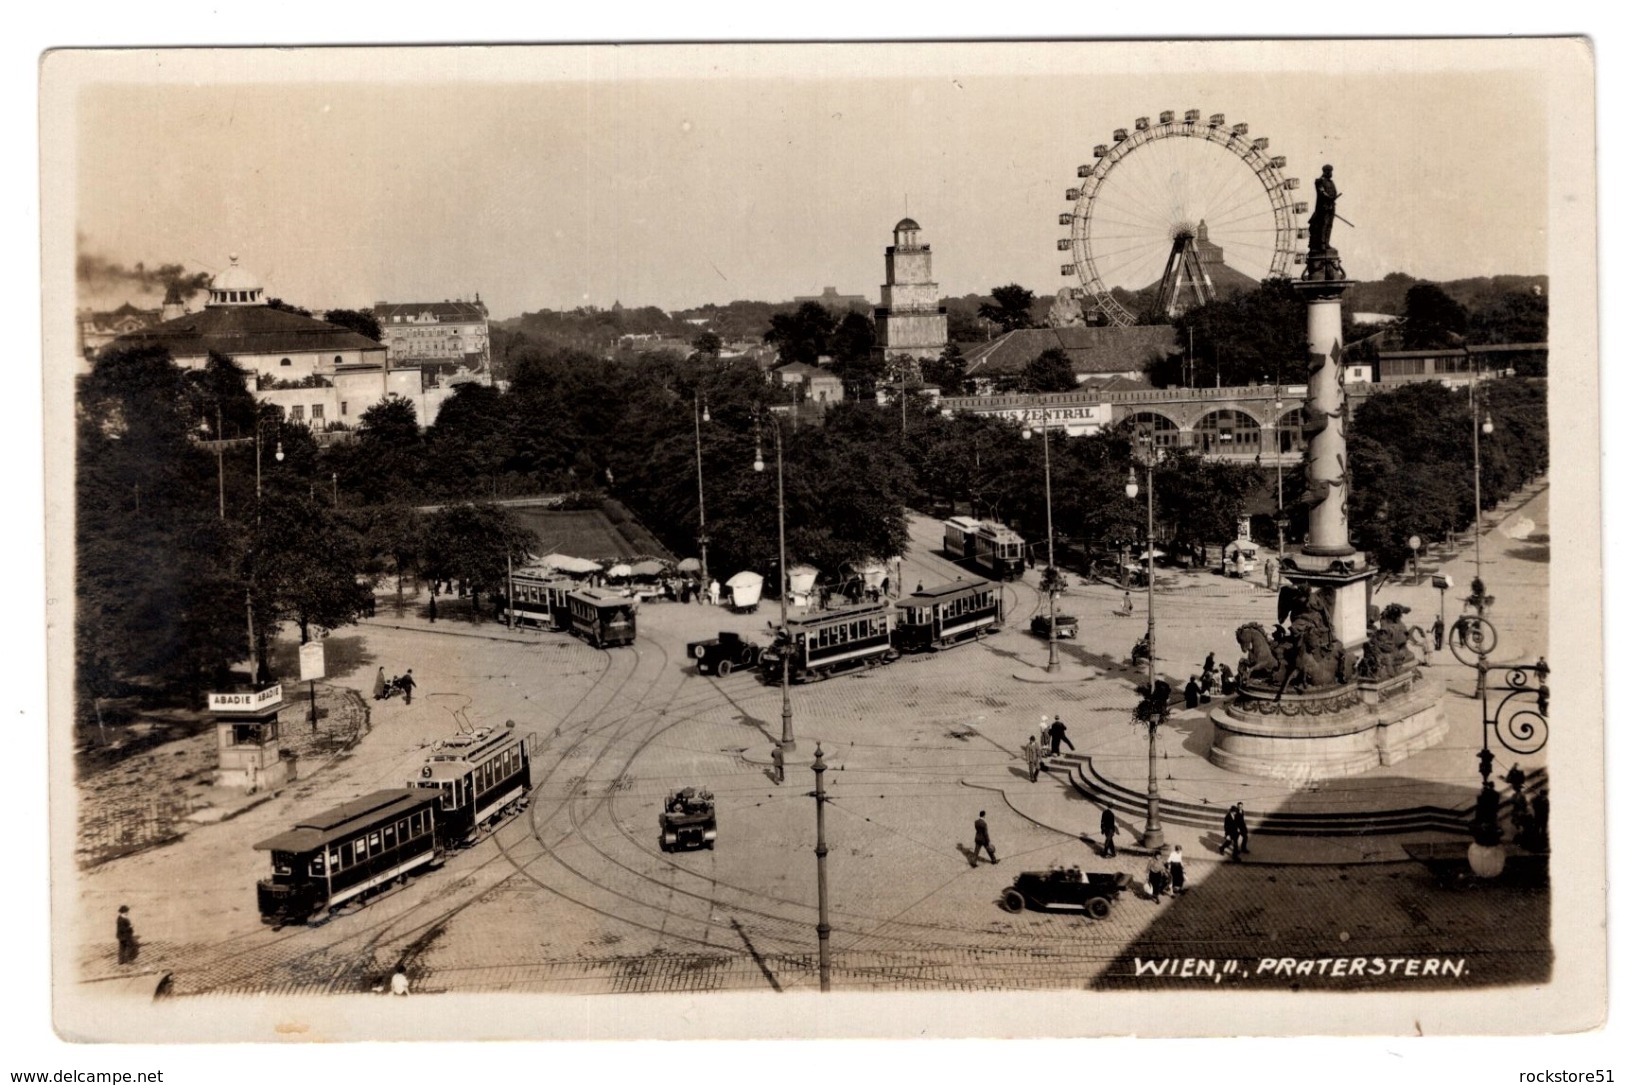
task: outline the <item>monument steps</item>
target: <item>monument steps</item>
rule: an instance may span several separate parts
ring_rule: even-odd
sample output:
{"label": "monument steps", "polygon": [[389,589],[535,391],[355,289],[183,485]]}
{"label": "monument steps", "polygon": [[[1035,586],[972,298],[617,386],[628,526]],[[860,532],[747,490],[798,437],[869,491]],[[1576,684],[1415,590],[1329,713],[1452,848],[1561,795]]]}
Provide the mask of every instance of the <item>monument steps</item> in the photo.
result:
{"label": "monument steps", "polygon": [[[1469,835],[1470,808],[1452,809],[1427,804],[1386,810],[1314,813],[1288,811],[1265,814],[1255,809],[1247,812],[1250,833],[1290,836],[1358,836],[1429,832]],[[1119,812],[1142,817],[1146,814],[1145,792],[1130,789],[1101,776],[1088,755],[1069,754],[1047,759],[1052,770],[1063,767],[1071,786],[1089,800],[1109,804]],[[1227,806],[1207,805],[1163,797],[1159,806],[1162,822],[1221,832]],[[1525,790],[1528,795],[1546,784],[1545,769],[1530,770]],[[1510,808],[1510,798],[1503,798],[1503,809]]]}

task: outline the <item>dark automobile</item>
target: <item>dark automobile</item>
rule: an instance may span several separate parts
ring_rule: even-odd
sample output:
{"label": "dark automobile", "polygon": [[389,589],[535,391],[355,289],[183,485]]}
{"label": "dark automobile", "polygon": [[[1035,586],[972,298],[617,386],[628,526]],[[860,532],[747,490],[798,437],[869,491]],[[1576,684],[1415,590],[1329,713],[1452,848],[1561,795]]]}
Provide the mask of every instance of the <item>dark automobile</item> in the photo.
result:
{"label": "dark automobile", "polygon": [[[1055,617],[1055,639],[1076,639],[1078,632],[1078,619],[1074,616],[1056,612]],[[1031,619],[1030,627],[1033,634],[1042,638],[1049,639],[1050,619],[1048,614],[1042,611]]]}
{"label": "dark automobile", "polygon": [[690,787],[669,794],[659,820],[661,834],[660,845],[663,851],[694,848],[712,849],[717,835],[714,796],[708,791]]}
{"label": "dark automobile", "polygon": [[1112,901],[1130,884],[1131,878],[1127,873],[1082,872],[1075,866],[1044,871],[1028,871],[1018,875],[1013,886],[1005,890],[1002,899],[1007,910],[1017,913],[1028,907],[1037,909],[1080,910],[1092,918],[1103,919],[1109,914]]}
{"label": "dark automobile", "polygon": [[760,647],[745,640],[737,633],[722,631],[716,638],[688,643],[686,655],[696,661],[696,670],[701,674],[716,674],[725,678],[736,669],[748,669],[760,662]]}

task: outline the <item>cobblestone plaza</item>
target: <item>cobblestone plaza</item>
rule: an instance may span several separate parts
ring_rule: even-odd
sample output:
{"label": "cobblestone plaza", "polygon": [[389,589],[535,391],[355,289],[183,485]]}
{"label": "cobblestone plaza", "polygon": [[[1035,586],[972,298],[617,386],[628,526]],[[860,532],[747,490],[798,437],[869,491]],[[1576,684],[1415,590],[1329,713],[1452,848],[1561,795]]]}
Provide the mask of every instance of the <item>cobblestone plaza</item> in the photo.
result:
{"label": "cobblestone plaza", "polygon": [[[1117,614],[1120,588],[1074,584],[1061,605],[1081,620],[1056,673],[1046,673],[1047,644],[1025,630],[1041,599],[1033,573],[1004,587],[1005,630],[984,640],[791,689],[798,743],[782,786],[770,774],[781,692],[749,671],[718,679],[695,675],[683,647],[724,627],[766,642],[763,616],[671,602],[643,606],[635,648],[599,651],[564,635],[449,619],[428,623],[421,598],[397,611],[385,595],[374,618],[330,638],[335,682],[367,694],[375,669],[416,670],[418,697],[373,702],[366,736],[272,798],[166,845],[89,869],[80,899],[86,931],[126,901],[141,920],[143,968],[170,973],[175,996],[370,991],[403,961],[420,992],[602,993],[818,989],[811,753],[821,745],[827,765],[832,985],[837,990],[1149,989],[1218,983],[1276,988],[1454,987],[1539,982],[1551,971],[1546,890],[1491,883],[1469,891],[1442,887],[1404,846],[1453,838],[1427,830],[1371,836],[1262,831],[1276,812],[1471,808],[1480,738],[1472,671],[1439,652],[1429,665],[1447,681],[1448,740],[1407,762],[1347,780],[1296,784],[1226,773],[1205,761],[1206,709],[1173,713],[1157,770],[1164,800],[1214,807],[1213,823],[1168,824],[1169,843],[1184,846],[1189,892],[1161,903],[1126,894],[1105,920],[1002,909],[999,896],[1018,872],[1059,865],[1143,875],[1136,816],[1119,809],[1121,854],[1098,855],[1099,807],[1076,785],[1087,774],[1137,792],[1145,789],[1145,734],[1129,721],[1138,674],[1124,662],[1144,622]],[[540,737],[531,807],[429,876],[304,927],[263,928],[253,894],[266,856],[251,846],[307,813],[410,778],[429,744],[457,729],[456,712],[478,726],[514,720]],[[1496,594],[1501,657],[1530,660],[1546,652],[1547,498],[1539,488],[1509,502],[1486,529],[1483,566]],[[1165,674],[1182,682],[1210,652],[1229,660],[1238,623],[1273,618],[1276,597],[1261,584],[1199,571],[1160,577],[1157,606]],[[665,795],[687,785],[715,792],[720,833],[714,851],[662,854],[655,825]],[[916,516],[903,582],[963,576],[942,554],[939,522]],[[1060,715],[1077,746],[1030,783],[1020,749],[1044,717]],[[1218,855],[1217,812],[1241,799],[1256,827],[1246,863]],[[92,986],[119,973],[110,941],[77,946],[77,978]],[[1378,602],[1405,602],[1425,622],[1440,603],[1427,582],[1384,586]],[[973,865],[971,822],[984,809],[1001,863]],[[1470,580],[1471,551],[1452,563],[1457,584]],[[1353,959],[1397,964],[1345,974]]]}

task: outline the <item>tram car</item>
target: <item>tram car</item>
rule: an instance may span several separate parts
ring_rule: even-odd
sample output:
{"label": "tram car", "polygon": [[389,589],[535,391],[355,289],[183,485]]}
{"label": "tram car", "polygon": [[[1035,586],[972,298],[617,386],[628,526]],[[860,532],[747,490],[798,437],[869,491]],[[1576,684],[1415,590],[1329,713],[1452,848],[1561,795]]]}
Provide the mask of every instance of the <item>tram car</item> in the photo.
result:
{"label": "tram car", "polygon": [[515,623],[528,623],[557,631],[571,627],[568,594],[577,588],[575,581],[559,576],[547,569],[525,569],[515,571],[512,577],[512,595],[510,605]]}
{"label": "tram car", "polygon": [[270,852],[272,877],[258,881],[258,907],[263,923],[303,923],[319,911],[328,910],[436,862],[443,852],[436,796],[409,787],[377,791],[299,821],[291,829],[254,845],[254,849]]}
{"label": "tram car", "polygon": [[661,850],[666,851],[695,848],[713,849],[717,835],[717,828],[714,798],[711,792],[691,787],[668,794],[659,821]]}
{"label": "tram car", "polygon": [[967,563],[998,579],[1011,580],[1019,578],[1026,569],[1026,545],[1021,536],[1005,525],[992,521],[983,521],[968,517],[953,517],[944,522],[944,552],[952,559]]}
{"label": "tram car", "polygon": [[603,648],[634,644],[636,631],[635,602],[626,596],[592,588],[581,588],[568,592],[569,629],[596,647]]}
{"label": "tram car", "polygon": [[482,728],[459,732],[435,743],[411,786],[421,791],[433,791],[439,795],[437,819],[443,841],[451,845],[471,838],[479,827],[518,805],[531,787],[531,761],[536,739],[535,732],[518,733],[511,720],[506,728]]}
{"label": "tram car", "polygon": [[791,681],[821,680],[838,671],[854,667],[890,663],[899,657],[891,642],[891,618],[885,603],[867,603],[820,612],[788,620],[771,645],[761,651],[760,668],[771,681],[780,681],[783,667],[788,667]]}
{"label": "tram car", "polygon": [[894,647],[905,652],[936,651],[962,641],[995,632],[1002,626],[1003,615],[998,586],[979,578],[972,580],[964,580],[923,588],[900,601],[893,639]]}

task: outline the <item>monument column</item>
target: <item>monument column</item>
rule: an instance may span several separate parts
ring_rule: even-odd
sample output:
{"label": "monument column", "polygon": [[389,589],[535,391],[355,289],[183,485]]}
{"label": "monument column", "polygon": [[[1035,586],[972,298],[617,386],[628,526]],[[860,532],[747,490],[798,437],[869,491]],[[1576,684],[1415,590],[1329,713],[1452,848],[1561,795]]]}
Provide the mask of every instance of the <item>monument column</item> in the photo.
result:
{"label": "monument column", "polygon": [[1304,554],[1341,558],[1356,553],[1349,541],[1346,404],[1341,357],[1341,294],[1350,284],[1348,280],[1295,283],[1300,293],[1307,294],[1308,310],[1307,328],[1311,369],[1304,417],[1316,426],[1325,426],[1312,436],[1307,450],[1308,476],[1312,490],[1327,497],[1311,509]]}

